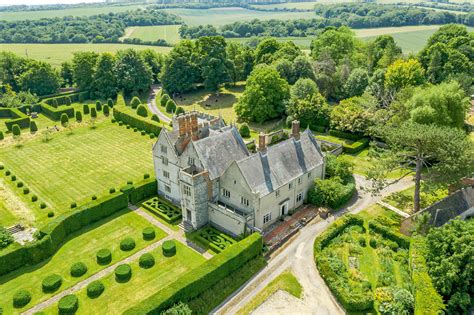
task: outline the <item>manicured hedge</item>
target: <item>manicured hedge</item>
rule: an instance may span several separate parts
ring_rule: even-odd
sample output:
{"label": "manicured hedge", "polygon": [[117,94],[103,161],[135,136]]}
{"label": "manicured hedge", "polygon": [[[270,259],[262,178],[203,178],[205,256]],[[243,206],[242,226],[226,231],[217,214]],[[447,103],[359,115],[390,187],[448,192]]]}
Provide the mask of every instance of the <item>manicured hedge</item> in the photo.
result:
{"label": "manicured hedge", "polygon": [[53,120],[58,121],[60,120],[62,114],[66,114],[69,118],[73,118],[74,116],[74,112],[75,112],[73,107],[61,106],[57,108],[54,107],[44,102],[41,103],[42,112],[44,115]]}
{"label": "manicured hedge", "polygon": [[159,314],[180,301],[185,303],[211,288],[215,284],[238,269],[248,261],[256,256],[261,254],[263,245],[260,233],[254,233],[238,243],[203,263],[203,264],[181,276],[174,282],[169,285],[162,288],[154,294],[145,300],[127,310],[124,314]]}
{"label": "manicured hedge", "polygon": [[352,143],[353,144],[348,144],[344,143],[343,145],[343,149],[345,153],[351,154],[355,154],[361,151],[367,147],[368,147],[369,143],[369,139],[367,138],[363,138],[359,140]]}
{"label": "manicured hedge", "polygon": [[105,288],[105,287],[101,281],[97,280],[92,282],[87,286],[87,294],[89,298],[96,298],[98,297],[104,292]]}
{"label": "manicured hedge", "polygon": [[96,260],[98,264],[103,265],[109,264],[112,260],[112,254],[110,250],[108,249],[100,249],[96,254]]}
{"label": "manicured hedge", "polygon": [[357,141],[361,139],[362,137],[361,135],[344,132],[332,129],[330,131],[329,129],[329,134],[336,137],[350,140],[355,141]]}
{"label": "manicured hedge", "polygon": [[62,282],[62,278],[61,276],[56,274],[54,274],[47,276],[42,282],[42,289],[44,293],[48,293],[55,292],[61,286]]}
{"label": "manicured hedge", "polygon": [[66,314],[68,315],[75,314],[79,306],[79,301],[76,295],[70,294],[72,295],[67,295],[61,298],[58,303],[58,308],[59,314]]}
{"label": "manicured hedge", "polygon": [[116,280],[118,282],[126,282],[130,279],[132,275],[132,271],[130,265],[128,264],[122,264],[118,266],[117,266],[114,271]]}
{"label": "manicured hedge", "polygon": [[20,290],[16,292],[13,297],[13,306],[16,308],[21,308],[27,305],[31,300],[31,294],[29,291],[25,290]]}
{"label": "manicured hedge", "polygon": [[405,249],[408,249],[410,245],[410,241],[409,238],[399,233],[396,233],[389,229],[389,228],[378,223],[374,220],[370,220],[372,221],[369,221],[369,229],[377,233],[382,235],[383,237],[395,242],[401,247]]}
{"label": "manicured hedge", "polygon": [[84,91],[82,92],[78,92],[66,93],[53,97],[44,98],[43,101],[49,105],[53,105],[54,102],[58,105],[67,105],[71,103],[82,102],[87,99],[89,98],[89,93],[88,91]]}
{"label": "manicured hedge", "polygon": [[68,235],[90,224],[108,216],[128,206],[128,197],[120,191],[79,207],[74,211],[67,212],[57,217],[39,231],[39,240],[36,241],[11,251],[3,251],[0,255],[0,276],[27,265],[38,263],[52,256],[61,245]]}
{"label": "manicured hedge", "polygon": [[176,253],[176,245],[174,241],[172,240],[168,240],[164,242],[162,246],[162,251],[164,256],[169,257],[174,256]]}
{"label": "manicured hedge", "polygon": [[157,183],[156,179],[149,178],[151,179],[146,179],[136,184],[128,184],[120,189],[121,192],[130,197],[130,203],[135,204],[142,200],[152,196],[156,195],[157,187]]}
{"label": "manicured hedge", "polygon": [[155,231],[153,227],[145,227],[142,232],[144,241],[145,240],[153,240],[155,237]]}
{"label": "manicured hedge", "polygon": [[343,232],[346,227],[354,225],[364,226],[364,222],[363,218],[357,215],[347,214],[334,222],[330,226],[326,231],[316,238],[314,246],[315,246],[315,250],[314,255],[316,256],[320,253],[322,249],[326,247],[330,242],[333,239]]}
{"label": "manicured hedge", "polygon": [[144,269],[148,269],[154,266],[155,264],[155,260],[154,256],[150,253],[144,253],[139,259],[139,266]]}
{"label": "manicured hedge", "polygon": [[440,314],[444,313],[445,307],[443,300],[434,287],[431,279],[427,271],[425,256],[426,250],[426,244],[422,236],[415,236],[411,238],[410,247],[409,261],[413,285],[413,289],[415,304],[414,313],[415,315],[436,314]]}
{"label": "manicured hedge", "polygon": [[117,121],[121,121],[127,124],[137,128],[141,130],[145,130],[147,134],[148,133],[152,133],[158,136],[161,130],[161,128],[158,123],[149,119],[140,116],[134,113],[127,113],[123,110],[117,107],[113,107],[113,116]]}
{"label": "manicured hedge", "polygon": [[18,125],[21,129],[28,128],[29,128],[30,124],[30,117],[28,116],[17,108],[0,108],[0,117],[3,118],[9,118],[5,120],[5,124],[8,130],[11,131],[14,124]]}
{"label": "manicured hedge", "polygon": [[76,262],[78,263],[73,264],[70,269],[70,275],[74,277],[80,277],[86,273],[88,269],[87,270],[87,266],[84,263],[80,262]]}
{"label": "manicured hedge", "polygon": [[134,249],[136,245],[135,241],[131,238],[130,237],[123,239],[120,243],[120,249],[123,251],[130,251]]}

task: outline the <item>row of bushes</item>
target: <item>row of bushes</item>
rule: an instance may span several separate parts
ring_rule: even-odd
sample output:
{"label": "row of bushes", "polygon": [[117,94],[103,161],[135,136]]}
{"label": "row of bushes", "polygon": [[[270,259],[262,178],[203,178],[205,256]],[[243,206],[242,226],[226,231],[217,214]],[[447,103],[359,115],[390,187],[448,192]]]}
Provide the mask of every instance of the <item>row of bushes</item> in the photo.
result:
{"label": "row of bushes", "polygon": [[106,217],[128,206],[128,201],[135,203],[140,200],[150,196],[156,193],[156,180],[151,179],[147,179],[133,187],[128,193],[118,192],[113,193],[108,196],[95,200],[77,208],[77,210],[68,212],[61,215],[51,221],[38,232],[38,240],[16,249],[0,255],[0,276],[27,265],[36,264],[53,255],[68,235],[90,224]]}
{"label": "row of bushes", "polygon": [[113,110],[113,117],[117,120],[136,128],[146,131],[148,133],[152,133],[156,136],[158,136],[161,130],[161,128],[157,122],[149,120],[134,113],[127,113],[121,109],[114,107]]}
{"label": "row of bushes", "polygon": [[30,118],[25,114],[17,108],[0,108],[0,117],[3,118],[8,118],[5,122],[6,127],[10,132],[12,129],[13,125],[17,125],[21,128],[28,128],[30,124]]}
{"label": "row of bushes", "polygon": [[411,238],[410,249],[410,267],[413,286],[415,304],[415,315],[434,314],[439,314],[444,313],[445,308],[442,297],[437,292],[433,285],[432,280],[427,271],[426,263],[424,255],[426,251],[426,245],[423,236],[415,236]]}
{"label": "row of bushes", "polygon": [[376,233],[381,234],[383,237],[388,239],[397,243],[401,248],[408,249],[410,245],[410,241],[409,238],[401,234],[397,233],[393,231],[389,228],[376,222],[375,220],[371,220],[370,222],[369,220],[369,229],[375,232]]}
{"label": "row of bushes", "polygon": [[85,91],[86,92],[79,92],[62,95],[45,99],[44,100],[45,103],[54,107],[56,107],[62,105],[69,105],[73,103],[80,102],[82,102],[90,98],[89,92]]}
{"label": "row of bushes", "polygon": [[262,238],[260,234],[254,233],[245,239],[220,253],[204,263],[199,267],[185,274],[174,282],[160,290],[145,300],[127,310],[124,314],[159,314],[180,301],[186,302],[196,297],[238,269],[248,261],[261,254],[262,248]]}

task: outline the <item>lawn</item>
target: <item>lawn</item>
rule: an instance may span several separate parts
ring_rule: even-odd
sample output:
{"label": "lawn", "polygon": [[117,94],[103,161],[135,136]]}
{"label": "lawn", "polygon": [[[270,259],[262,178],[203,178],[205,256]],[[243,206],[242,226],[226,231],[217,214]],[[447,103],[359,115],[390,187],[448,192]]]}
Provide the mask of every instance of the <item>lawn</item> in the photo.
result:
{"label": "lawn", "polygon": [[19,221],[16,215],[11,211],[8,209],[11,209],[7,199],[7,191],[6,193],[4,186],[3,188],[3,183],[0,182],[0,226],[5,227],[9,227],[15,224]]}
{"label": "lawn", "polygon": [[161,26],[147,26],[133,27],[127,28],[126,33],[127,34],[126,38],[138,38],[144,41],[155,41],[159,39],[164,39],[167,43],[172,44],[177,44],[180,40],[180,36],[178,32],[180,25],[163,25]]}
{"label": "lawn", "polygon": [[[101,279],[105,287],[104,293],[99,297],[95,299],[89,298],[85,289],[81,290],[75,294],[79,297],[79,308],[77,314],[120,314],[127,309],[145,299],[160,289],[179,279],[181,275],[195,268],[204,262],[205,260],[202,256],[179,242],[176,242],[177,255],[170,257],[163,256],[161,246],[151,252],[155,258],[155,265],[149,269],[143,269],[139,267],[138,261],[131,262],[132,275],[131,279],[125,283],[117,283],[113,273]],[[45,310],[45,314],[57,314],[57,304]]]}
{"label": "lawn", "polygon": [[[95,255],[98,250],[106,248],[112,251],[112,265],[166,236],[164,232],[155,227],[156,238],[152,241],[145,241],[142,237],[142,231],[145,227],[149,227],[150,223],[130,210],[125,209],[107,218],[95,223],[71,235],[52,258],[42,263],[32,266],[25,267],[4,276],[0,277],[0,305],[6,315],[25,310],[91,276],[106,267],[97,264]],[[43,279],[50,274],[59,274],[63,280],[60,289],[54,293],[46,294],[42,292],[41,285]],[[12,308],[12,296],[20,289],[29,290],[32,296],[32,301],[24,308],[16,310]],[[88,268],[87,274],[75,279],[69,274],[71,265],[77,262],[83,262]],[[120,241],[126,237],[131,237],[136,241],[136,247],[132,251],[124,252],[119,249]]]}
{"label": "lawn", "polygon": [[252,300],[236,313],[240,315],[245,315],[250,314],[254,310],[266,300],[273,294],[279,290],[283,290],[298,298],[302,298],[302,288],[300,284],[294,275],[289,271],[285,271],[268,284],[266,287],[255,296],[254,296]]}
{"label": "lawn", "polygon": [[[50,142],[44,142],[41,136],[33,138],[29,141],[25,141],[20,148],[11,145],[0,148],[1,163],[9,170],[30,189],[31,193],[24,196],[24,200],[30,200],[32,194],[38,195],[39,201],[45,202],[49,206],[41,211],[36,202],[34,206],[30,201],[31,207],[40,224],[47,220],[46,215],[47,209],[53,209],[57,213],[67,211],[72,201],[80,204],[89,200],[94,195],[107,195],[110,187],[121,188],[128,180],[137,181],[142,180],[145,173],[153,174],[153,167],[151,151],[153,140],[134,132],[107,119],[97,123],[95,129],[85,126],[74,129],[72,134],[67,130],[52,133]],[[23,196],[19,189],[15,187],[16,191]],[[14,184],[9,179],[8,184]]]}
{"label": "lawn", "polygon": [[[383,201],[409,214],[413,213],[414,205],[413,201],[414,197],[415,186],[412,186],[402,191],[398,192],[386,197]],[[433,188],[423,182],[422,183],[420,195],[420,205],[422,209],[429,206],[438,201],[444,198],[448,195],[448,190],[445,188]]]}
{"label": "lawn", "polygon": [[71,60],[74,52],[83,51],[93,51],[97,53],[109,52],[114,53],[120,50],[131,48],[138,50],[151,49],[164,54],[168,53],[171,49],[171,47],[148,46],[143,45],[115,44],[110,43],[106,44],[0,44],[0,51],[7,51],[12,52],[21,56],[27,56],[30,58],[50,63],[54,66],[60,66],[62,62]]}

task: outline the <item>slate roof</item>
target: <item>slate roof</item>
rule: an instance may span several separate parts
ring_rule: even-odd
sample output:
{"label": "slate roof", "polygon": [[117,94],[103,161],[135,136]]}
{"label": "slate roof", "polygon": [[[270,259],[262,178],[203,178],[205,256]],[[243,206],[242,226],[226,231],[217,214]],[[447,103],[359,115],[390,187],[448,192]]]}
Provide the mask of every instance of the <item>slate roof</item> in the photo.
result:
{"label": "slate roof", "polygon": [[209,176],[211,180],[220,177],[227,168],[233,161],[242,159],[248,157],[249,153],[243,140],[235,127],[226,129],[226,130],[197,141],[192,142],[199,158],[205,169],[209,170]]}
{"label": "slate roof", "polygon": [[236,162],[252,191],[259,192],[261,196],[265,195],[285,185],[294,179],[306,173],[315,167],[323,163],[323,155],[311,131],[307,130],[300,134],[300,140],[298,141],[293,138],[289,139],[268,147],[265,154],[259,152]]}

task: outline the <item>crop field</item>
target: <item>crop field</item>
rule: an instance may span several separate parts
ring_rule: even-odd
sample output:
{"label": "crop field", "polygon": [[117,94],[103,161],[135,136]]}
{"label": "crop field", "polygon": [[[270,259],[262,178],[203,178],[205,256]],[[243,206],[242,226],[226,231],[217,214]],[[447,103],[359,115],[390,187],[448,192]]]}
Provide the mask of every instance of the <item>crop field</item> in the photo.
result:
{"label": "crop field", "polygon": [[[148,221],[131,211],[125,209],[105,219],[97,222],[71,235],[51,259],[36,265],[21,268],[0,278],[0,303],[5,314],[11,314],[25,310],[39,303],[89,277],[107,267],[96,262],[96,252],[104,248],[109,249],[112,254],[111,264],[118,262],[166,236],[166,233],[154,227],[156,236],[153,241],[145,241],[142,237],[142,230],[151,225]],[[62,278],[62,286],[53,293],[43,293],[41,288],[43,279],[51,274],[59,274]],[[12,302],[13,295],[20,289],[27,290],[32,294],[32,301],[22,309],[13,309]],[[87,267],[87,271],[82,277],[74,277],[70,275],[70,267],[76,262],[83,262]],[[120,241],[128,236],[136,241],[136,247],[130,251],[123,251],[119,249]]]}
{"label": "crop field", "polygon": [[155,41],[159,39],[164,39],[170,44],[175,44],[180,41],[180,37],[178,31],[181,25],[166,25],[162,26],[149,26],[133,27],[127,28],[126,33],[128,35],[123,38],[138,38],[144,41]]}
{"label": "crop field", "polygon": [[303,19],[314,18],[315,14],[312,12],[268,12],[252,10],[237,7],[233,8],[215,8],[206,10],[194,9],[184,9],[180,8],[174,9],[165,9],[166,12],[180,16],[186,24],[194,26],[212,24],[210,25],[218,26],[235,22],[248,21],[254,19],[266,20],[271,19],[289,20],[294,19]]}
{"label": "crop field", "polygon": [[[38,222],[42,222],[47,219],[46,213],[52,209],[58,214],[68,210],[72,201],[80,204],[89,200],[94,194],[98,196],[108,194],[109,188],[113,187],[117,189],[124,185],[130,180],[135,181],[143,179],[145,173],[153,174],[153,166],[151,154],[151,145],[153,141],[147,136],[141,135],[107,120],[97,123],[95,129],[86,126],[73,129],[72,135],[68,130],[52,133],[50,142],[45,142],[41,135],[23,143],[21,147],[11,145],[0,148],[1,163],[17,177],[17,181],[21,181],[30,189],[31,193],[25,196]],[[37,203],[33,204],[30,200],[32,194],[37,194],[38,200],[47,204],[47,209],[40,209]],[[9,177],[3,176],[3,180],[8,181]],[[15,186],[12,190],[19,190]]]}
{"label": "crop field", "polygon": [[142,45],[112,44],[106,43],[108,44],[0,44],[0,51],[7,51],[12,52],[21,56],[27,56],[34,59],[51,63],[54,66],[59,66],[63,61],[71,60],[74,52],[83,51],[93,51],[97,53],[109,52],[114,53],[120,50],[131,48],[139,50],[150,49],[154,50],[160,53],[168,53],[171,49],[171,47],[148,46]]}

